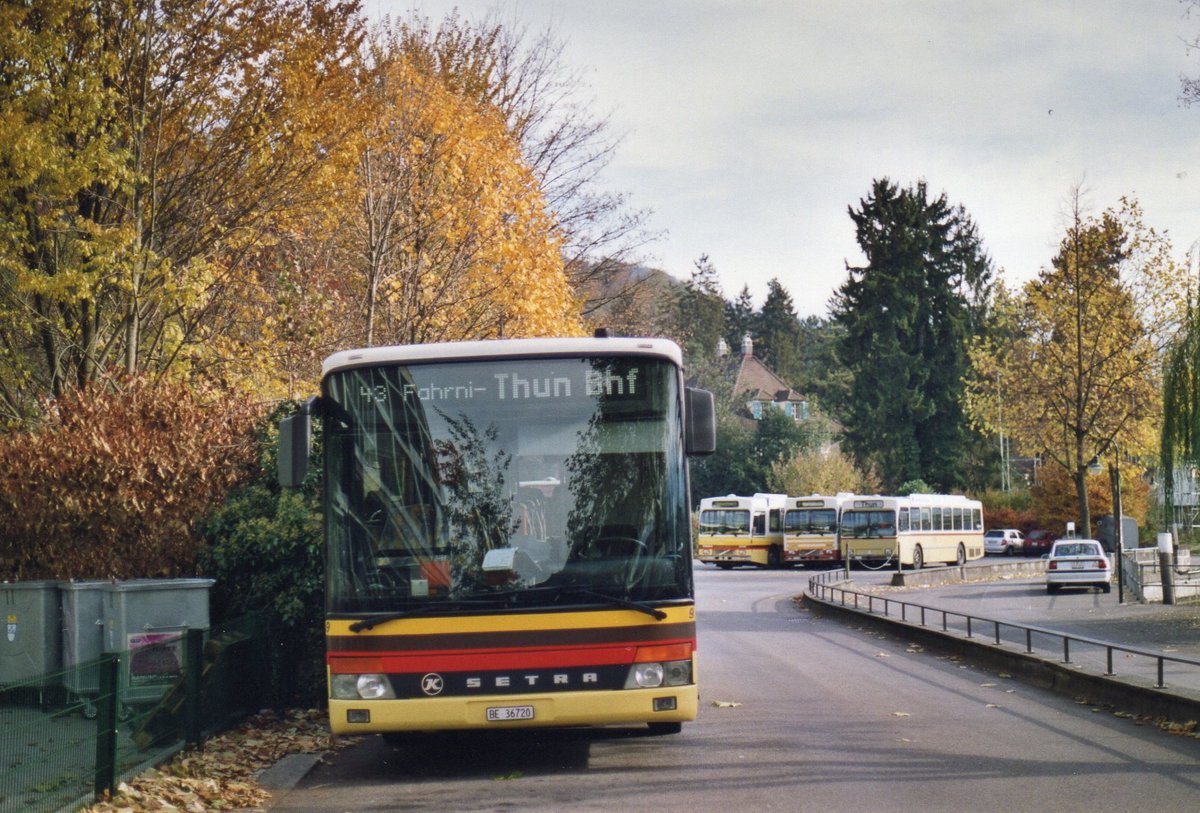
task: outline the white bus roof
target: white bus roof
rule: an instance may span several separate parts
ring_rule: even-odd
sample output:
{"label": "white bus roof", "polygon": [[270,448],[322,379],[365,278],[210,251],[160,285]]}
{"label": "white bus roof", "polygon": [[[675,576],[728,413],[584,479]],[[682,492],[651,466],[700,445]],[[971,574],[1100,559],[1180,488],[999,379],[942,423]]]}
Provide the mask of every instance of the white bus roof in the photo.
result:
{"label": "white bus roof", "polygon": [[815,493],[807,496],[788,496],[788,507],[808,507],[804,504],[814,506],[818,504],[828,506],[837,506],[844,502],[849,495],[845,494],[833,495],[823,495]]}
{"label": "white bus roof", "polygon": [[922,493],[909,495],[907,499],[911,502],[918,505],[927,504],[931,505],[938,504],[944,505],[957,503],[966,504],[975,504],[979,502],[963,495],[929,494]]}
{"label": "white bus roof", "polygon": [[731,502],[736,502],[738,506],[753,507],[778,508],[785,506],[787,496],[780,494],[772,494],[759,493],[749,496],[732,494],[721,496],[702,498],[700,502],[701,507],[724,501]]}
{"label": "white bus roof", "polygon": [[682,367],[682,353],[672,340],[659,338],[618,338],[562,337],[555,338],[509,339],[376,347],[342,351],[333,354],[324,359],[322,375],[349,368],[389,364],[462,361],[478,359],[603,355],[623,355],[656,356]]}

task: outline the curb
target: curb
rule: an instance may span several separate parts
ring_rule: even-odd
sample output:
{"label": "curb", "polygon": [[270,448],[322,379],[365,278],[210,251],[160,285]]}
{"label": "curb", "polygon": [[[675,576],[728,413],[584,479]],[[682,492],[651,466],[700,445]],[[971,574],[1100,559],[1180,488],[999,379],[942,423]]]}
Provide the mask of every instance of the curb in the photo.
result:
{"label": "curb", "polygon": [[1133,714],[1176,721],[1200,720],[1200,699],[1172,693],[1127,679],[1087,673],[1065,664],[1036,655],[1009,650],[981,639],[966,638],[959,635],[823,601],[805,592],[800,598],[808,609],[842,619],[851,618],[879,629],[894,632],[902,629],[904,634],[932,647],[968,658],[977,663],[1007,672],[1026,683],[1073,697],[1085,697],[1089,703],[1109,705]]}
{"label": "curb", "polygon": [[258,785],[271,793],[271,798],[264,807],[269,808],[275,804],[299,783],[312,769],[324,759],[325,753],[299,753],[286,755],[261,773],[257,778]]}

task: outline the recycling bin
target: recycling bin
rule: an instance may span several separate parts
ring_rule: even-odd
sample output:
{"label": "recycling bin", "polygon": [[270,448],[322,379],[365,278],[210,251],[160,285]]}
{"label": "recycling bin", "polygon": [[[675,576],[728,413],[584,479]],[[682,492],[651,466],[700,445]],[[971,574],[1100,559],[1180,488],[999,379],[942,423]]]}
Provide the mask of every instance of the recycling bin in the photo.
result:
{"label": "recycling bin", "polygon": [[107,584],[103,589],[103,652],[108,653],[128,653],[122,668],[122,699],[127,704],[156,703],[173,683],[182,676],[184,665],[184,640],[188,629],[209,629],[209,591],[215,580],[196,578],[140,579]]}
{"label": "recycling bin", "polygon": [[6,688],[17,684],[42,688],[57,682],[62,668],[61,614],[58,581],[30,581],[0,584],[0,617],[4,622],[4,634],[0,638],[0,688]]}
{"label": "recycling bin", "polygon": [[60,583],[62,623],[62,653],[64,672],[64,684],[69,693],[81,699],[93,698],[99,692],[99,669],[95,662],[103,656],[104,608],[104,592],[110,581],[70,581]]}

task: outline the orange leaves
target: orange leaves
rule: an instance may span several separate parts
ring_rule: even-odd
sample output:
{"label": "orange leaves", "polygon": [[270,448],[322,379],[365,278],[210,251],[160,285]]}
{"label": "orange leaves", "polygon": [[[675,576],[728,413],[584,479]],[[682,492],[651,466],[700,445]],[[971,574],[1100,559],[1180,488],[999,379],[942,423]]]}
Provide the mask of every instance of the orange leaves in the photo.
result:
{"label": "orange leaves", "polygon": [[318,753],[352,744],[353,738],[332,741],[324,714],[315,710],[291,710],[285,714],[263,713],[251,718],[238,728],[207,740],[199,750],[184,752],[158,770],[149,771],[129,782],[120,785],[113,799],[84,808],[84,813],[141,813],[145,811],[180,810],[194,812],[262,808],[270,797],[253,778],[287,754]]}
{"label": "orange leaves", "polygon": [[230,394],[214,390],[197,392],[179,384],[163,382],[153,385],[140,379],[127,382],[124,391],[114,392],[95,387],[73,392],[54,404],[40,430],[0,436],[0,578],[120,578],[194,573],[194,552],[199,541],[192,526],[197,518],[220,503],[227,491],[243,478],[257,455],[249,434],[259,409]]}

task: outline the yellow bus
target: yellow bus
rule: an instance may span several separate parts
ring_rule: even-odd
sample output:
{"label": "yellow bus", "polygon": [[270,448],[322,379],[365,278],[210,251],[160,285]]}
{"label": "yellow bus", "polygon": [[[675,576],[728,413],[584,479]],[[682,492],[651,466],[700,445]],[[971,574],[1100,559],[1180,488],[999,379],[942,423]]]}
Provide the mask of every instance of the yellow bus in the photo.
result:
{"label": "yellow bus", "polygon": [[683,385],[681,350],[669,340],[599,337],[487,341],[373,348],[336,353],[325,360],[320,395],[280,426],[280,480],[289,487],[304,481],[312,416],[322,419],[326,572],[326,662],[333,734],[379,733],[394,740],[404,732],[454,729],[648,724],[651,732],[674,733],[697,713],[695,612],[687,456],[712,452],[715,441],[712,395]]}
{"label": "yellow bus", "polygon": [[784,494],[758,493],[752,496],[728,495],[724,497],[702,498],[700,506],[698,552],[700,561],[726,569],[739,565],[752,565],[775,568],[783,565],[783,515],[787,498]]}
{"label": "yellow bus", "polygon": [[930,563],[960,564],[983,557],[983,515],[981,502],[960,495],[914,494],[906,497],[886,496],[852,496],[843,504],[841,524],[841,541],[848,560],[881,567],[894,564],[898,569],[908,566],[916,570]]}
{"label": "yellow bus", "polygon": [[848,495],[826,496],[814,494],[806,497],[787,497],[783,533],[783,560],[785,564],[816,562],[836,562],[841,560],[839,540],[839,527],[841,504]]}

